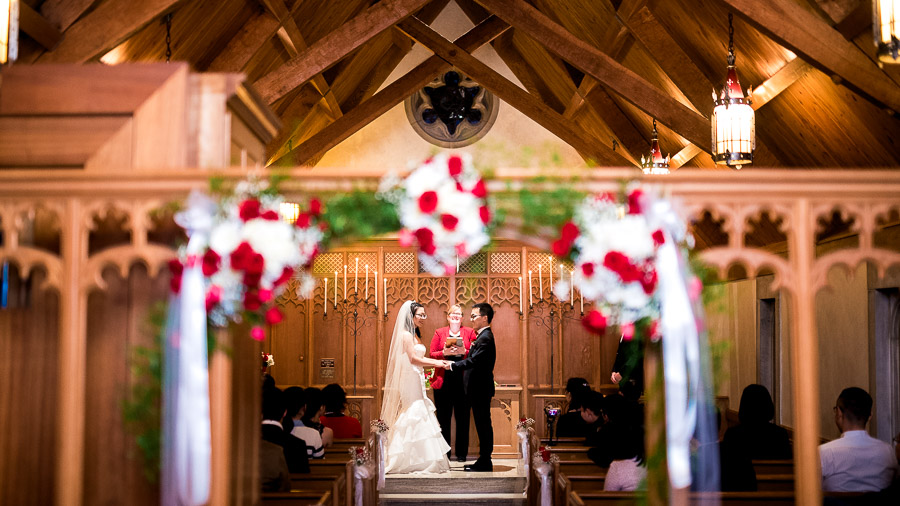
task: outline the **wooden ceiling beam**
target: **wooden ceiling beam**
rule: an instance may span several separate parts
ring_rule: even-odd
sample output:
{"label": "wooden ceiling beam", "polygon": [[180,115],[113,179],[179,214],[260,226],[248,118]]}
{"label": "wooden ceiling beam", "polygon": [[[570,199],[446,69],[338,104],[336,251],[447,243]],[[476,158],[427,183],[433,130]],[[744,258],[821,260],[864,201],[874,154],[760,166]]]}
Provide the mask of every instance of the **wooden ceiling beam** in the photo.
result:
{"label": "wooden ceiling beam", "polygon": [[[321,130],[285,155],[271,163],[282,165],[286,159],[297,165],[305,165],[314,160],[320,159],[323,154],[396,105],[432,80],[436,74],[443,72],[452,67],[447,62],[435,55],[430,57],[406,74],[390,84],[367,100]],[[509,25],[493,15],[456,40],[457,45],[465,51],[473,51],[492,40],[509,29]]]}
{"label": "wooden ceiling beam", "polygon": [[60,31],[64,31],[68,28],[95,4],[99,0],[46,0],[40,4],[40,12],[43,17]]}
{"label": "wooden ceiling beam", "polygon": [[139,2],[128,0],[107,0],[66,29],[63,39],[54,51],[44,53],[37,59],[37,63],[84,63],[98,58],[125,40],[151,22],[178,6],[184,0],[146,0]]}
{"label": "wooden ceiling beam", "polygon": [[430,0],[384,0],[367,9],[324,37],[277,69],[267,74],[254,83],[254,87],[268,103],[272,103],[328,68],[372,38],[423,7]]}
{"label": "wooden ceiling beam", "polygon": [[767,80],[752,90],[752,106],[754,110],[758,110],[775,98],[779,94],[810,72],[814,70],[812,66],[807,63],[801,58],[795,58],[786,64]]}
{"label": "wooden ceiling beam", "polygon": [[60,42],[62,35],[59,30],[50,23],[45,18],[26,3],[20,3],[19,8],[19,25],[21,30],[26,33],[45,48],[52,51]]}
{"label": "wooden ceiling beam", "polygon": [[[284,32],[286,39],[285,47],[292,58],[297,57],[299,52],[308,48],[303,36],[292,15],[282,0],[261,0],[265,7],[281,22],[281,27],[278,31],[279,35]],[[321,74],[317,74],[310,79],[313,85],[323,97],[327,106],[330,110],[333,118],[342,115],[340,105],[334,95],[329,84]],[[294,2],[295,8],[302,2]]]}
{"label": "wooden ceiling beam", "polygon": [[757,0],[719,0],[729,7],[744,20],[780,44],[802,57],[808,62],[868,99],[878,106],[900,112],[900,88],[884,73],[858,48],[819,16],[792,2],[764,2]]}
{"label": "wooden ceiling beam", "polygon": [[259,12],[247,21],[211,63],[206,70],[210,72],[239,72],[243,70],[254,56],[263,46],[266,42],[274,36],[280,25],[279,20],[267,12]]}
{"label": "wooden ceiling beam", "polygon": [[523,0],[476,0],[481,4],[508,22],[516,29],[520,29],[571,64],[595,78],[607,87],[688,140],[700,146],[709,142],[709,120],[666,94],[595,47],[576,37]]}
{"label": "wooden ceiling beam", "polygon": [[596,163],[619,167],[626,167],[632,165],[627,159],[584,134],[582,130],[576,128],[560,114],[516,85],[460,47],[447,40],[428,26],[417,19],[413,17],[399,23],[399,28],[420,43],[473,79],[493,92],[500,98],[556,135],[576,149],[593,158]]}

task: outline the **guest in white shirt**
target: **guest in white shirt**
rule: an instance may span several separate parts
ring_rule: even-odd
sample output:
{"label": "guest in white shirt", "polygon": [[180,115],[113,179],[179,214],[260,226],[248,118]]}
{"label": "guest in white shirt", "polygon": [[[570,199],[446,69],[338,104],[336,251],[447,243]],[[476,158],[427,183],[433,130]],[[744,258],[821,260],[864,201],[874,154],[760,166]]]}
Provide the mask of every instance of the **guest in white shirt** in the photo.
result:
{"label": "guest in white shirt", "polygon": [[863,388],[851,387],[842,391],[834,408],[835,422],[842,434],[840,438],[820,446],[819,449],[823,480],[823,490],[838,492],[865,492],[882,490],[889,486],[897,471],[897,458],[893,448],[887,443],[869,436],[865,429],[870,417],[873,402],[871,397]]}

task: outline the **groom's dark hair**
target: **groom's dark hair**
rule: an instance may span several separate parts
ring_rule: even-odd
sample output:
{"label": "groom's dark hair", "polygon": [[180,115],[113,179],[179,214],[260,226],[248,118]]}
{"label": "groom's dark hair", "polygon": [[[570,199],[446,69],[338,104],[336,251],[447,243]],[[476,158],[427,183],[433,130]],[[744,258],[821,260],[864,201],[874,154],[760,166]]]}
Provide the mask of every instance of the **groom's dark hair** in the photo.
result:
{"label": "groom's dark hair", "polygon": [[478,303],[473,306],[473,308],[479,311],[480,315],[487,316],[488,322],[490,324],[493,318],[494,312],[490,304],[486,303]]}

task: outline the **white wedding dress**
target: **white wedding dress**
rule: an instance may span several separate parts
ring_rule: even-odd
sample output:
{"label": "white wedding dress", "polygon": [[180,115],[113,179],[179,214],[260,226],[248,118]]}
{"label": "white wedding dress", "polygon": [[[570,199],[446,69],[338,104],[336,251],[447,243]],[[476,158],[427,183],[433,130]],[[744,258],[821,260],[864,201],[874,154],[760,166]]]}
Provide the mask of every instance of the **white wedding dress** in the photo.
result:
{"label": "white wedding dress", "polygon": [[[440,473],[450,471],[449,461],[446,455],[450,448],[443,438],[440,427],[436,419],[434,404],[426,395],[423,367],[412,365],[404,354],[400,360],[406,362],[401,365],[399,382],[400,412],[395,422],[388,432],[388,439],[385,472],[393,474],[418,473]],[[427,349],[422,343],[414,344],[414,350],[417,356],[423,357]]]}

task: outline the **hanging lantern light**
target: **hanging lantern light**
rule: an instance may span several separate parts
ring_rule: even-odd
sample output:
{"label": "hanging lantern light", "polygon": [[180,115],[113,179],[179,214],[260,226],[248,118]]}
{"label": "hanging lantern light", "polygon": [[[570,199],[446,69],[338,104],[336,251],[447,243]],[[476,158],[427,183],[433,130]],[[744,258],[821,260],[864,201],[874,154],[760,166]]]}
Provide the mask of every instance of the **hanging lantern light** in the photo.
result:
{"label": "hanging lantern light", "polygon": [[5,64],[17,60],[18,50],[19,10],[19,5],[18,0],[0,0],[0,64]]}
{"label": "hanging lantern light", "polygon": [[879,62],[894,64],[900,62],[900,41],[897,36],[900,32],[900,0],[874,0],[873,11],[873,19],[874,41],[878,48],[877,55]]}
{"label": "hanging lantern light", "polygon": [[668,155],[663,159],[658,141],[658,136],[656,124],[656,120],[654,117],[653,122],[653,127],[651,141],[651,151],[649,156],[646,160],[642,154],[641,159],[641,167],[644,174],[659,175],[669,174],[669,164],[670,158]]}
{"label": "hanging lantern light", "polygon": [[712,157],[717,164],[727,165],[738,170],[745,164],[752,163],[755,146],[755,117],[750,98],[752,92],[748,88],[746,99],[741,89],[736,70],[733,43],[732,13],[729,13],[729,43],[727,61],[728,65],[726,82],[718,98],[714,90],[713,97],[715,106],[712,116]]}

